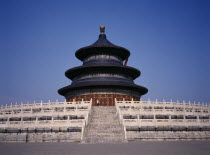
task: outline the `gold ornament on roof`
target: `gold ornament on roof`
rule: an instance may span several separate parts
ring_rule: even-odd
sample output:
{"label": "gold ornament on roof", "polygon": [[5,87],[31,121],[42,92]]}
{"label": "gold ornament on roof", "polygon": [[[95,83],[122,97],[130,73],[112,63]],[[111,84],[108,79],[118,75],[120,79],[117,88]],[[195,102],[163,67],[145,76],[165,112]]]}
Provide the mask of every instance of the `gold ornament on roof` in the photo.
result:
{"label": "gold ornament on roof", "polygon": [[105,26],[101,25],[103,26],[100,26],[100,33],[103,34],[104,34],[105,30]]}

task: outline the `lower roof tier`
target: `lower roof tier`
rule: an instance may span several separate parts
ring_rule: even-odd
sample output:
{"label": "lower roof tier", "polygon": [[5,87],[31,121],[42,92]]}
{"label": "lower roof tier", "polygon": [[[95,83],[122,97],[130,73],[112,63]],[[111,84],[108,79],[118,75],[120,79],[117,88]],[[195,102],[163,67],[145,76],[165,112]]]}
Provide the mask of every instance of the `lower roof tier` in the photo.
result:
{"label": "lower roof tier", "polygon": [[66,98],[67,94],[68,94],[74,91],[83,89],[87,89],[102,88],[111,88],[122,89],[135,91],[139,93],[141,95],[143,95],[147,93],[148,91],[148,89],[142,86],[141,86],[134,84],[130,84],[120,83],[122,84],[113,81],[113,82],[102,81],[98,81],[98,82],[89,83],[85,85],[70,85],[62,88],[58,90],[58,92],[59,94],[65,96]]}
{"label": "lower roof tier", "polygon": [[138,70],[132,67],[127,66],[123,66],[105,65],[98,65],[96,66],[83,66],[75,67],[70,69],[65,72],[66,77],[72,80],[77,76],[83,74],[89,74],[101,72],[115,73],[119,73],[127,75],[133,78],[133,80],[140,76],[141,72]]}

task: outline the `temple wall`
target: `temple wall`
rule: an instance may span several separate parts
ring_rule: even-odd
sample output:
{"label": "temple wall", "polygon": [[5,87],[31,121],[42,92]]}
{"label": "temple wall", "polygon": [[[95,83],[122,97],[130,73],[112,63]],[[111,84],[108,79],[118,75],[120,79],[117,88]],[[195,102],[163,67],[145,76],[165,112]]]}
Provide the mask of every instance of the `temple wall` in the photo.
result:
{"label": "temple wall", "polygon": [[127,131],[127,139],[132,141],[145,140],[203,140],[210,140],[210,131],[175,131],[177,132],[171,131],[146,131],[142,132],[134,131]]}
{"label": "temple wall", "polygon": [[[86,101],[90,101],[88,100],[92,99],[92,102],[93,106],[115,106],[115,98],[120,101],[123,101],[123,99],[127,100],[131,100],[132,98],[137,101],[141,99],[138,97],[126,95],[122,95],[106,94],[93,94],[91,95],[84,95],[71,97],[67,99],[68,102],[72,102],[73,100],[80,101],[83,99]],[[98,99],[98,103],[97,105],[97,101]]]}
{"label": "temple wall", "polygon": [[81,133],[79,132],[63,132],[55,133],[57,132],[54,132],[50,133],[0,133],[0,142],[70,142],[81,141]]}

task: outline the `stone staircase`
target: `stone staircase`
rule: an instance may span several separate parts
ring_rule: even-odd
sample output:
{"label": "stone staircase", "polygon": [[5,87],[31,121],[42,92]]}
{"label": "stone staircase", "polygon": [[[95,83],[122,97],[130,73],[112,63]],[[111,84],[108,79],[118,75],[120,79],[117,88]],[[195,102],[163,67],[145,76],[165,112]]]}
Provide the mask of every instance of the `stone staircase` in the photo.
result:
{"label": "stone staircase", "polygon": [[119,143],[126,142],[126,140],[124,138],[124,133],[122,125],[120,125],[118,118],[116,114],[116,108],[113,106],[93,106],[92,109],[92,111],[89,118],[89,123],[85,129],[84,136],[82,143]]}

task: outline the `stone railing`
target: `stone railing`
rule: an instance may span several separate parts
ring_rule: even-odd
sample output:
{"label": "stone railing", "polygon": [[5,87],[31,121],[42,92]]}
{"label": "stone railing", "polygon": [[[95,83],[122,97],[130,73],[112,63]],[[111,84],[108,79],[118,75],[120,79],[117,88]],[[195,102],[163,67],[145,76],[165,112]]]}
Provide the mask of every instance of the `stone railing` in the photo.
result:
{"label": "stone railing", "polygon": [[156,101],[132,101],[134,100],[128,101],[119,101],[115,100],[116,109],[121,123],[123,125],[125,133],[125,138],[127,138],[126,132],[129,131],[210,131],[210,105],[208,104],[192,103],[178,102],[168,102],[164,101],[160,102]]}
{"label": "stone railing", "polygon": [[47,131],[51,131],[51,132],[55,130],[68,132],[74,128],[81,130],[81,139],[83,138],[85,126],[88,124],[89,115],[91,111],[92,107],[92,99],[89,101],[83,101],[64,102],[53,102],[43,103],[23,104],[17,105],[19,104],[13,104],[0,107],[0,133],[20,133],[32,131],[37,132],[37,130],[43,129],[43,132]]}

